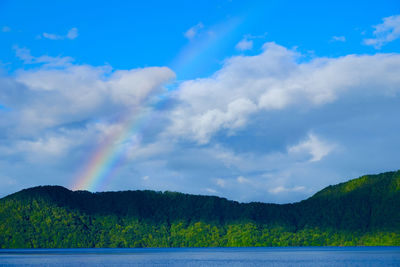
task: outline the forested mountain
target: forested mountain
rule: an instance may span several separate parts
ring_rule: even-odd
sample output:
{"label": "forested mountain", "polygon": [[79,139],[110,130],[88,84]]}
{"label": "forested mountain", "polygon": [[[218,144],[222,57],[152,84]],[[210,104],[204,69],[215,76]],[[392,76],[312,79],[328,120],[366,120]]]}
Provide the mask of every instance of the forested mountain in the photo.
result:
{"label": "forested mountain", "polygon": [[45,247],[49,248],[86,247],[193,247],[216,246],[289,246],[332,245],[400,245],[400,171],[373,175],[368,175],[343,183],[325,188],[308,199],[297,203],[290,204],[240,203],[217,197],[182,194],[174,192],[130,191],[91,193],[87,191],[72,191],[59,186],[41,186],[23,190],[0,199],[0,248],[32,248]]}

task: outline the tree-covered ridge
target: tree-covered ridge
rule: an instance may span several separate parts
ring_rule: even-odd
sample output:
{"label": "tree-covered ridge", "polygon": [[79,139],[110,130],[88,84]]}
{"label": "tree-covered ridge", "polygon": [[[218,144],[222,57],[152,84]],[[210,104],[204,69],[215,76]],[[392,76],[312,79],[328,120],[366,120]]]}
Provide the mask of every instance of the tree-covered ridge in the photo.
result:
{"label": "tree-covered ridge", "polygon": [[126,216],[133,217],[153,223],[166,223],[176,221],[195,222],[200,221],[220,223],[221,224],[234,221],[250,220],[262,223],[268,223],[272,222],[282,224],[293,220],[293,214],[289,212],[290,208],[292,204],[283,205],[259,203],[255,202],[249,203],[240,203],[222,198],[213,196],[193,195],[167,191],[161,192],[145,190],[91,193],[87,191],[72,191],[60,186],[40,186],[32,188],[24,189],[3,199],[17,199],[23,202],[28,203],[34,199],[41,199],[49,203],[72,210],[76,210],[82,213],[92,215],[107,215]]}
{"label": "tree-covered ridge", "polygon": [[318,226],[329,227],[337,229],[356,230],[368,231],[373,230],[384,229],[389,231],[400,229],[400,171],[383,173],[378,175],[368,175],[336,185],[328,187],[318,192],[312,197],[297,204],[301,213],[308,216],[302,220],[299,220],[299,227],[310,226]]}
{"label": "tree-covered ridge", "polygon": [[217,197],[192,195],[173,192],[131,191],[92,193],[85,191],[72,191],[59,186],[43,186],[26,189],[8,196],[0,200],[0,248],[69,247],[183,247],[224,246],[298,246],[321,245],[400,245],[400,171],[366,176],[323,189],[307,200],[292,204],[240,203]]}

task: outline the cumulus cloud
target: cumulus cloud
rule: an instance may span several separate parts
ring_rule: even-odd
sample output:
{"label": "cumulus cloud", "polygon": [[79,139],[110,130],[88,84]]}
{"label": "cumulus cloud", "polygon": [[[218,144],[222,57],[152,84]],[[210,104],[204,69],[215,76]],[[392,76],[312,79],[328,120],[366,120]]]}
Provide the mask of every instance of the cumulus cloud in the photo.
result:
{"label": "cumulus cloud", "polygon": [[253,41],[251,40],[247,40],[249,39],[245,38],[240,41],[240,42],[236,44],[235,48],[240,51],[242,51],[251,50],[253,47]]}
{"label": "cumulus cloud", "polygon": [[194,38],[199,34],[200,30],[204,28],[204,26],[202,22],[200,22],[193,26],[184,33],[184,36],[190,40]]}
{"label": "cumulus cloud", "polygon": [[42,34],[44,38],[52,40],[61,40],[68,39],[73,40],[77,38],[78,36],[78,29],[74,27],[75,28],[71,28],[65,35],[60,35],[49,33],[44,32],[43,34]]}
{"label": "cumulus cloud", "polygon": [[[98,66],[73,64],[73,60],[69,58],[43,56],[37,57],[31,55],[28,49],[15,47],[16,55],[26,64],[36,64],[36,68],[21,69],[17,70],[12,77],[0,77],[0,104],[6,108],[1,110],[0,125],[2,132],[0,139],[0,154],[7,155],[11,158],[21,158],[31,162],[42,162],[55,161],[66,156],[74,151],[102,142],[110,136],[122,131],[121,126],[130,118],[143,110],[154,95],[164,92],[164,85],[175,77],[174,73],[166,67],[154,67],[125,70],[114,70],[109,66]],[[132,136],[125,145],[129,145],[138,140]]]}
{"label": "cumulus cloud", "polygon": [[307,153],[311,155],[311,159],[308,161],[313,162],[320,161],[323,157],[327,156],[330,152],[332,152],[335,146],[326,142],[322,141],[316,136],[313,134],[309,134],[307,139],[296,145],[289,147],[288,150],[289,154],[298,154]]}
{"label": "cumulus cloud", "polygon": [[373,26],[375,29],[373,33],[374,37],[375,38],[364,39],[364,44],[372,46],[376,49],[380,49],[382,46],[399,38],[400,38],[400,15],[393,15],[395,16],[391,16],[383,18],[383,23]]}
{"label": "cumulus cloud", "polygon": [[32,155],[37,154],[35,155],[44,153],[52,156],[56,156],[63,152],[67,147],[71,145],[72,141],[65,138],[65,137],[62,136],[58,138],[54,137],[49,137],[45,139],[41,138],[37,140],[33,141],[22,141],[18,143],[18,148],[23,151],[27,151],[31,153]]}
{"label": "cumulus cloud", "polygon": [[302,56],[294,51],[273,43],[266,43],[261,54],[253,56],[236,56],[227,60],[222,68],[211,77],[183,82],[176,93],[176,98],[181,104],[171,114],[172,124],[168,131],[173,135],[193,140],[201,144],[207,144],[214,134],[223,130],[232,135],[238,129],[245,127],[251,115],[261,112],[268,112],[293,108],[317,108],[328,103],[333,102],[342,95],[358,93],[380,95],[391,95],[399,93],[400,81],[399,71],[400,67],[400,55],[395,54],[357,55],[352,55],[336,58],[317,58],[307,62],[297,61]]}
{"label": "cumulus cloud", "polygon": [[132,111],[154,94],[162,91],[162,85],[174,78],[174,73],[166,67],[155,67],[127,70],[113,70],[108,66],[92,67],[94,66],[72,64],[69,59],[45,57],[33,57],[24,49],[17,49],[17,55],[27,63],[46,63],[39,68],[17,71],[14,80],[25,88],[20,96],[18,102],[24,102],[18,113],[20,123],[38,127],[51,127],[65,123],[82,120],[86,120],[114,110],[128,109]]}

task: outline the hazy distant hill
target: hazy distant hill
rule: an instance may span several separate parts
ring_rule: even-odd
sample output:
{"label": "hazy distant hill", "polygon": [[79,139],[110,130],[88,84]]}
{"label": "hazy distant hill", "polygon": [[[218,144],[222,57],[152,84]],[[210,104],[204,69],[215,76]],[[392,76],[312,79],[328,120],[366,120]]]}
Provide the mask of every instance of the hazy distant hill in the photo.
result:
{"label": "hazy distant hill", "polygon": [[240,203],[223,198],[208,196],[191,195],[173,192],[131,191],[92,193],[85,191],[71,191],[60,186],[41,186],[23,190],[0,199],[0,248],[60,247],[188,247],[217,246],[298,246],[321,245],[400,245],[400,171],[373,175],[369,175],[343,183],[325,188],[307,200],[292,204]]}

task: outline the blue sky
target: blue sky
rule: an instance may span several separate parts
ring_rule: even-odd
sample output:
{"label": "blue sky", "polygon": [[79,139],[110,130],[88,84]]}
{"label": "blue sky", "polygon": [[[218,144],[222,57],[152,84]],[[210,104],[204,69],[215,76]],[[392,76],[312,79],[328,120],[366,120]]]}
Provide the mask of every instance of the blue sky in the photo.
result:
{"label": "blue sky", "polygon": [[321,1],[226,1],[95,1],[0,1],[0,195],[5,195],[26,187],[47,184],[57,184],[72,188],[104,146],[104,159],[93,172],[90,190],[154,189],[217,195],[240,201],[264,201],[281,203],[302,200],[326,186],[365,174],[399,169],[400,98],[400,5],[398,1],[336,1],[329,3]]}

